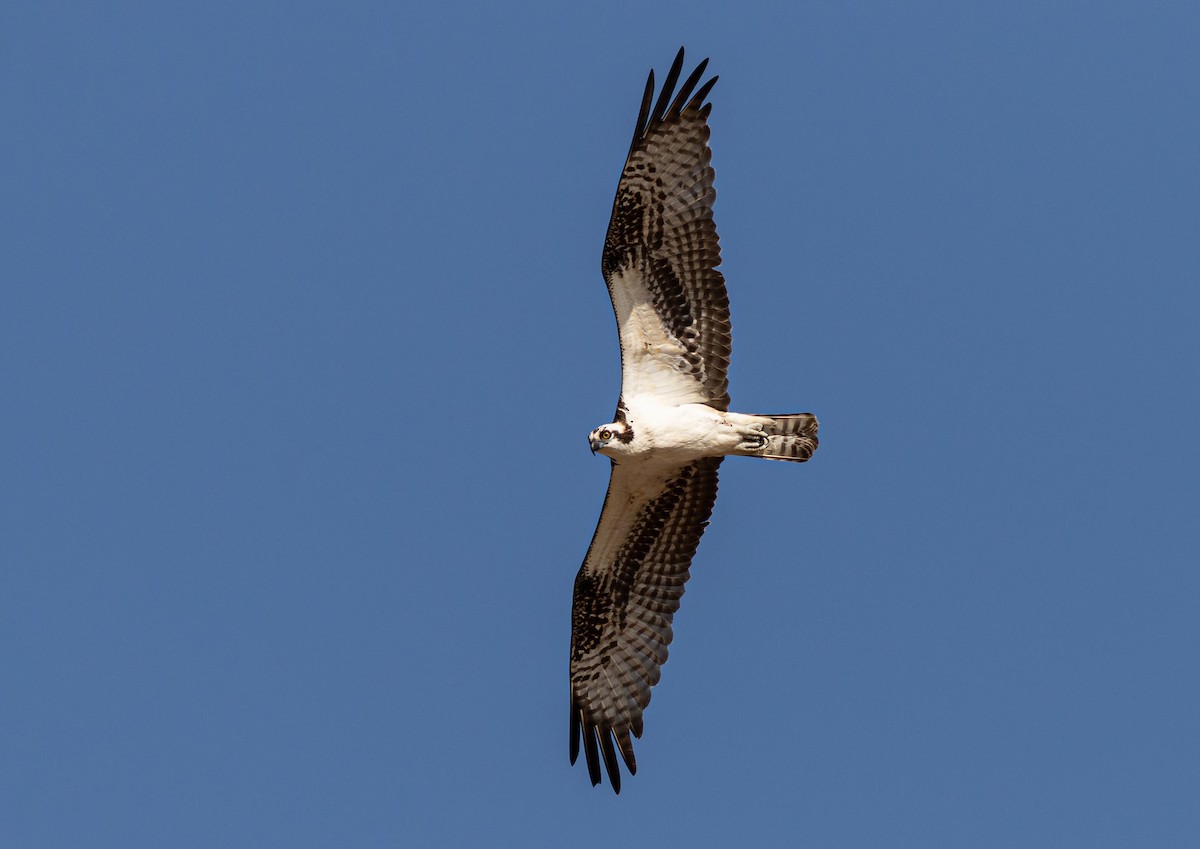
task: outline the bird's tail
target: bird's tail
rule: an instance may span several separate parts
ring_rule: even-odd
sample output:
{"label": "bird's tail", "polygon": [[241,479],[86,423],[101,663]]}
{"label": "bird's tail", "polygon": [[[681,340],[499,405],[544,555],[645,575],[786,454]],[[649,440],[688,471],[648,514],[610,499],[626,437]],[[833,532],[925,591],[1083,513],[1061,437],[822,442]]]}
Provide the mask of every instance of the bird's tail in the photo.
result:
{"label": "bird's tail", "polygon": [[768,459],[798,462],[808,461],[818,447],[818,422],[815,416],[809,413],[777,415],[761,415],[746,417],[754,420],[753,434],[742,442],[734,452],[738,455],[762,457]]}

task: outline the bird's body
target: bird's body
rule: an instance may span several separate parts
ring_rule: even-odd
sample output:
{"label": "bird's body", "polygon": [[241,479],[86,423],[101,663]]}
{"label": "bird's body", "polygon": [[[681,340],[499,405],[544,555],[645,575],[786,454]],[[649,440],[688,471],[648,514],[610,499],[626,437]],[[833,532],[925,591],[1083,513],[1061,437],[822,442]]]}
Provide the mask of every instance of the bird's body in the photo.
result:
{"label": "bird's body", "polygon": [[679,405],[665,404],[653,396],[628,398],[621,423],[614,422],[609,428],[622,424],[633,431],[634,437],[628,441],[613,438],[603,445],[598,438],[596,450],[618,463],[631,462],[654,464],[680,463],[709,456],[723,456],[733,452],[734,448],[751,436],[748,425],[737,426],[733,417],[741,419],[745,417],[719,411],[705,404],[691,403]]}
{"label": "bird's body", "polygon": [[593,786],[601,781],[601,759],[615,791],[620,789],[618,750],[631,774],[637,771],[630,737],[642,735],[642,716],[673,637],[672,624],[694,555],[716,498],[718,469],[725,455],[738,455],[804,462],[817,448],[817,420],[812,414],[752,415],[730,412],[726,378],[731,347],[729,312],[712,209],[715,194],[710,161],[707,95],[717,78],[696,88],[708,61],[702,62],[674,94],[684,58],[681,48],[652,110],[654,85],[651,71],[605,239],[602,266],[617,322],[622,364],[622,390],[614,420],[589,433],[591,449],[613,460],[609,488],[593,540],[575,583],[572,617],[571,666],[571,763],[583,748]]}
{"label": "bird's body", "polygon": [[[766,456],[780,422],[788,418],[745,414],[719,410],[705,404],[691,403],[676,405],[664,403],[654,395],[625,399],[621,420],[596,429],[588,436],[596,451],[610,457],[615,463],[634,462],[650,465],[668,465],[708,457],[720,457],[732,455]],[[604,429],[611,431],[617,436],[606,441],[599,438]],[[779,456],[771,459],[806,459],[812,454],[809,450],[805,457]],[[803,417],[815,427],[815,419],[808,414],[794,414]],[[632,439],[621,440],[620,433],[632,432]],[[801,445],[797,448],[802,452],[809,446]]]}

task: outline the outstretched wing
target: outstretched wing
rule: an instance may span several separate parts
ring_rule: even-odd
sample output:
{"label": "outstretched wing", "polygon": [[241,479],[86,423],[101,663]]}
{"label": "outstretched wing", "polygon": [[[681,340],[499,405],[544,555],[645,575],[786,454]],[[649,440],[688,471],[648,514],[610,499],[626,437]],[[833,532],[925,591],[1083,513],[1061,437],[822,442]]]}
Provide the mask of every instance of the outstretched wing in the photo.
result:
{"label": "outstretched wing", "polygon": [[668,655],[674,613],[678,609],[693,558],[716,499],[720,457],[701,459],[682,466],[642,466],[638,464],[614,464],[604,506],[591,546],[575,581],[572,616],[570,760],[574,765],[582,745],[593,787],[601,781],[601,756],[615,792],[621,789],[614,740],[631,775],[637,771],[630,736],[641,737],[643,713]]}
{"label": "outstretched wing", "polygon": [[704,102],[717,77],[696,88],[708,62],[703,60],[672,98],[682,68],[684,52],[681,47],[652,111],[654,75],[650,72],[631,146],[618,187],[603,252],[602,268],[617,319],[622,359],[622,396],[653,395],[670,404],[705,403],[721,410],[728,410],[727,374],[731,345],[729,306],[723,277],[715,268],[720,262],[719,241],[711,213],[715,195],[707,119],[712,105]]}

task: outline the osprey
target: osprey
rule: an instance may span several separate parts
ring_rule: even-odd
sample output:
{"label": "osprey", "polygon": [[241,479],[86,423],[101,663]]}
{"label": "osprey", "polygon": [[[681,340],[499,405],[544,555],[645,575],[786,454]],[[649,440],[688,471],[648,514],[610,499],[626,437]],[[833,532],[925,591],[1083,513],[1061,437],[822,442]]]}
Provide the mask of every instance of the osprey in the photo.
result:
{"label": "osprey", "polygon": [[725,455],[740,455],[798,462],[808,461],[817,447],[818,422],[812,414],[748,415],[728,411],[727,373],[731,349],[730,316],[712,210],[715,194],[707,120],[712,104],[704,102],[717,80],[715,76],[696,89],[708,62],[703,60],[674,94],[685,56],[681,47],[652,109],[654,74],[650,71],[629,151],[620,180],[603,249],[602,269],[617,321],[622,363],[622,386],[614,421],[590,431],[590,447],[612,460],[610,482],[599,522],[574,586],[570,670],[570,762],[575,764],[582,744],[592,786],[601,782],[601,758],[615,792],[621,791],[617,750],[631,775],[637,772],[631,739],[642,735],[642,716],[667,657],[672,628],[692,560],[716,499],[719,467]]}

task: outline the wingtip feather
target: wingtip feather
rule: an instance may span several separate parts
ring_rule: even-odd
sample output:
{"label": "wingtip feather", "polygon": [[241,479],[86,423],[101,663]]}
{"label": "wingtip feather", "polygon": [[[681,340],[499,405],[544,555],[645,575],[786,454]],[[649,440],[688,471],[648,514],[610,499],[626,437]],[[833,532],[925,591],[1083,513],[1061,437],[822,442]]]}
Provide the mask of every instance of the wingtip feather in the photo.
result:
{"label": "wingtip feather", "polygon": [[621,778],[613,742],[612,732],[608,729],[601,729],[600,734],[600,742],[604,765],[614,792],[619,795],[621,786]]}
{"label": "wingtip feather", "polygon": [[[709,60],[707,58],[699,63],[680,88],[667,112],[667,117],[673,119],[678,117],[684,108],[685,103],[691,104],[689,99],[693,90],[705,71]],[[711,84],[707,84],[706,88],[711,90]]]}
{"label": "wingtip feather", "polygon": [[570,742],[569,746],[570,764],[575,765],[579,754],[581,730],[581,716],[579,708],[576,701],[572,695],[571,703],[570,720]]}
{"label": "wingtip feather", "polygon": [[684,48],[681,47],[664,80],[662,88],[649,122],[649,128],[658,127],[665,115],[683,66],[684,54]]}
{"label": "wingtip feather", "polygon": [[602,780],[600,768],[596,729],[592,726],[586,726],[584,730],[584,735],[583,739],[585,756],[590,780],[593,787],[597,786]]}
{"label": "wingtip feather", "polygon": [[615,733],[616,742],[624,762],[631,776],[636,774],[637,768],[630,733],[627,727]]}
{"label": "wingtip feather", "polygon": [[711,104],[704,104],[704,100],[709,94],[719,79],[719,75],[714,75],[699,88],[691,98],[685,108],[689,110],[700,108],[702,104],[709,106]]}

